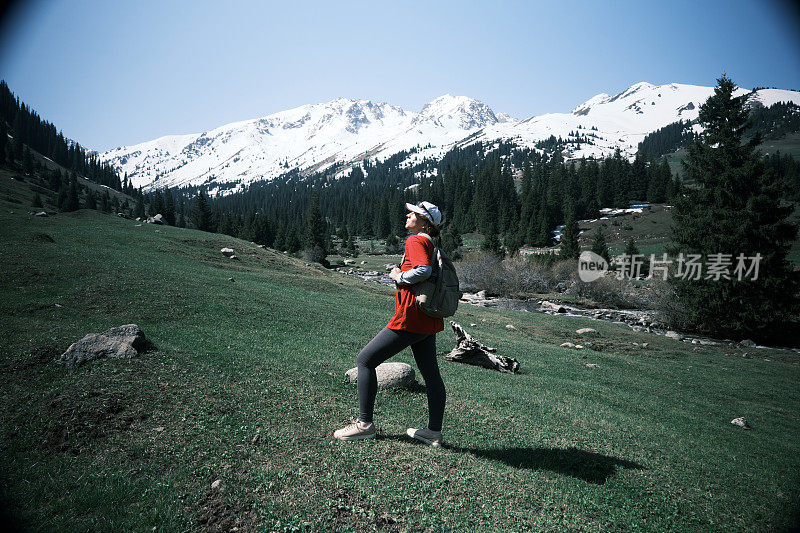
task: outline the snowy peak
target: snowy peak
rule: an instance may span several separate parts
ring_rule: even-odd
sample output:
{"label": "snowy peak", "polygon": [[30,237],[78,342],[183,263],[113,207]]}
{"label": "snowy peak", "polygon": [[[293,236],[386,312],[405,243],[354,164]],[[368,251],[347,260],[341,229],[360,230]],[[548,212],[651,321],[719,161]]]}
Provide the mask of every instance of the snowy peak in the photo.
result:
{"label": "snowy peak", "polygon": [[482,128],[500,122],[492,109],[482,102],[465,96],[454,96],[446,94],[425,105],[420,113],[414,120],[415,125],[427,122],[449,129],[453,128],[467,131]]}
{"label": "snowy peak", "polygon": [[[116,148],[98,156],[129,177],[134,186],[147,189],[191,185],[206,185],[212,194],[239,190],[254,181],[274,178],[293,170],[305,173],[324,171],[336,165],[339,176],[366,159],[383,160],[404,151],[408,153],[402,165],[411,165],[428,160],[437,160],[454,147],[481,142],[494,143],[511,140],[515,145],[541,151],[558,149],[565,158],[604,157],[620,150],[624,156],[632,158],[646,135],[678,120],[692,121],[698,118],[700,108],[715,88],[673,83],[659,86],[640,81],[614,96],[602,92],[573,109],[572,113],[549,113],[518,121],[504,114],[496,114],[485,104],[472,98],[447,94],[433,100],[416,113],[383,103],[347,98],[338,98],[329,102],[305,105],[263,117],[229,124],[198,134],[168,136],[131,146]],[[762,88],[749,100],[752,106],[769,106],[782,101],[800,104],[800,92]],[[738,89],[736,95],[748,94],[746,89]]]}

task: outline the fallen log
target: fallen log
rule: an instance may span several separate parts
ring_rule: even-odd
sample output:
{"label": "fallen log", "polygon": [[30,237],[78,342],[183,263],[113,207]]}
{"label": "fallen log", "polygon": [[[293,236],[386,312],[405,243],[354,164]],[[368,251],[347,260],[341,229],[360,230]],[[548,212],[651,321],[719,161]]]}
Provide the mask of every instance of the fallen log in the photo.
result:
{"label": "fallen log", "polygon": [[449,353],[444,355],[443,358],[448,361],[457,362],[481,367],[507,373],[516,373],[519,369],[520,364],[516,359],[496,354],[497,349],[486,346],[476,340],[464,330],[462,326],[453,321],[450,322],[456,336],[456,345]]}

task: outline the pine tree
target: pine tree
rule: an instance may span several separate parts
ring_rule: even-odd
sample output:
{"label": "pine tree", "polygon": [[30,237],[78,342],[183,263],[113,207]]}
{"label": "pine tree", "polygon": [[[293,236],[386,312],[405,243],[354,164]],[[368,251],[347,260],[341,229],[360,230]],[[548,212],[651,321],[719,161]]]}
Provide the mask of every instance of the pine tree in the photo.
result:
{"label": "pine tree", "polygon": [[[793,207],[781,205],[779,181],[765,168],[760,154],[755,148],[760,141],[758,134],[748,143],[742,144],[744,134],[749,125],[746,103],[749,95],[734,97],[736,86],[724,74],[718,81],[713,95],[700,107],[699,120],[705,131],[690,145],[684,168],[688,179],[694,183],[694,187],[685,189],[673,208],[673,252],[701,254],[706,265],[711,254],[731,254],[730,279],[715,279],[706,272],[701,280],[671,278],[678,299],[685,309],[685,318],[701,330],[720,335],[766,339],[773,335],[786,333],[785,320],[798,311],[798,272],[793,272],[786,259],[789,248],[797,233],[797,226],[788,221]],[[734,275],[740,253],[743,258],[760,256],[758,277]]]}
{"label": "pine tree", "polygon": [[[321,213],[318,194],[315,190],[311,195],[305,234],[305,247],[312,252],[312,260],[322,263],[328,254],[328,245],[329,233],[327,224]],[[287,249],[290,244],[287,243]]]}
{"label": "pine tree", "polygon": [[37,190],[34,195],[31,205],[33,207],[43,207],[42,200]]}
{"label": "pine tree", "polygon": [[484,237],[484,240],[481,246],[483,250],[493,254],[502,259],[505,255],[505,253],[498,237],[496,224],[491,220],[488,224],[488,228]]}
{"label": "pine tree", "polygon": [[579,228],[574,213],[574,209],[569,209],[568,212],[566,222],[563,229],[561,241],[560,257],[563,259],[577,259],[580,253],[579,240],[578,242]]}
{"label": "pine tree", "polygon": [[204,231],[213,232],[215,225],[213,219],[213,213],[204,192],[200,190],[196,199],[194,207],[190,215],[190,220],[193,227],[199,230]]}
{"label": "pine tree", "polygon": [[94,193],[91,189],[87,189],[85,200],[85,205],[86,209],[90,209],[95,210],[97,209],[97,203],[96,198]]}
{"label": "pine tree", "polygon": [[640,251],[636,245],[633,237],[629,237],[624,250],[624,255],[631,256],[640,255]]}
{"label": "pine tree", "polygon": [[441,234],[441,248],[451,260],[458,260],[461,256],[459,249],[463,244],[462,238],[454,224],[450,223]]}
{"label": "pine tree", "polygon": [[76,177],[74,174],[70,177],[68,189],[65,201],[63,206],[63,210],[67,212],[74,211],[79,209],[79,201],[78,186]]}
{"label": "pine tree", "polygon": [[610,253],[604,236],[602,230],[600,226],[598,226],[594,238],[591,249],[591,251],[598,255],[602,257],[609,263],[611,261],[610,257]]}

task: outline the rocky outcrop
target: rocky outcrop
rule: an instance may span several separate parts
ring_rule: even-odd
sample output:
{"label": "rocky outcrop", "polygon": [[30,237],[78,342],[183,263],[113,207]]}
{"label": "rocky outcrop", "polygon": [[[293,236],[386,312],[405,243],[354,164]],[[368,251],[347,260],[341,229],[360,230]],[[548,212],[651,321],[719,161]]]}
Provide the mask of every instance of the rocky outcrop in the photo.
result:
{"label": "rocky outcrop", "polygon": [[73,367],[95,359],[106,357],[129,359],[135,357],[142,351],[146,350],[147,342],[143,332],[135,323],[111,328],[100,334],[89,334],[72,344],[56,361],[69,367]]}

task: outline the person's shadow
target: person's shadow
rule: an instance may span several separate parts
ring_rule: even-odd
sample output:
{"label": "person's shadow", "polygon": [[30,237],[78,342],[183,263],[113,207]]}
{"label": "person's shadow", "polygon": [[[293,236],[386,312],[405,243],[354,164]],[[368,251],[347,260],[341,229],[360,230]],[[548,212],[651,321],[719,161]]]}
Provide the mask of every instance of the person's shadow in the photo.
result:
{"label": "person's shadow", "polygon": [[[529,448],[518,447],[481,449],[453,446],[446,443],[441,447],[451,451],[471,454],[476,457],[502,462],[516,468],[522,468],[532,470],[548,470],[559,474],[566,475],[596,484],[604,484],[609,477],[613,476],[617,468],[646,470],[646,467],[635,462],[575,448],[547,448],[543,447]],[[397,440],[407,441],[409,439],[397,436]],[[413,441],[421,445],[428,446],[420,442]]]}

